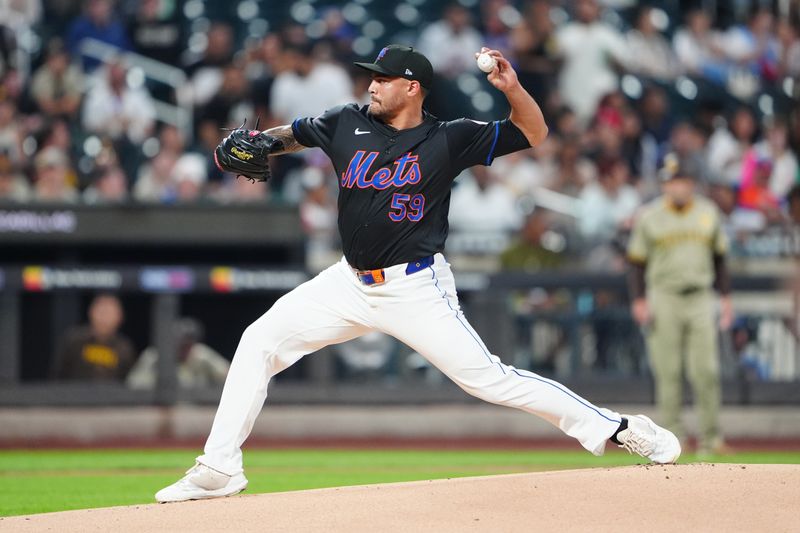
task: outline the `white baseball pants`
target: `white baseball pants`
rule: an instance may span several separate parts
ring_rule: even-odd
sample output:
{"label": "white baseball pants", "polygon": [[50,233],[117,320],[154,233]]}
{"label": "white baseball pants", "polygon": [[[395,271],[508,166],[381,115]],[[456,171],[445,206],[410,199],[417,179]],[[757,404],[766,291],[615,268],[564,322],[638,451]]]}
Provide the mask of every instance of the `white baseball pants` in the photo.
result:
{"label": "white baseball pants", "polygon": [[271,308],[244,331],[231,365],[210,434],[199,462],[232,476],[242,471],[242,447],[266,399],[269,380],[305,355],[329,345],[350,340],[372,330],[379,330],[393,336],[421,354],[465,391],[488,402],[517,408],[541,417],[576,439],[590,452],[601,456],[607,441],[616,431],[621,421],[620,414],[594,405],[555,381],[504,364],[488,350],[461,312],[450,266],[441,254],[437,254],[433,265],[410,275],[405,274],[406,264],[385,268],[385,284],[369,286],[362,284],[344,259],[282,297]]}

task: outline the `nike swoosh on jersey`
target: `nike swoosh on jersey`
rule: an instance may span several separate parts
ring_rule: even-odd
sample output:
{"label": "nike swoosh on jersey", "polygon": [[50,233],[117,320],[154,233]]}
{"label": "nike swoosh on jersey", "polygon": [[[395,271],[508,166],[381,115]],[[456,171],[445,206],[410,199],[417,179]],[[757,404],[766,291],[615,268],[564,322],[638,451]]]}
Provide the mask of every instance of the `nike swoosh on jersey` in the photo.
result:
{"label": "nike swoosh on jersey", "polygon": [[354,131],[354,134],[357,135],[362,135],[371,133],[371,131],[363,131],[358,128],[357,127]]}

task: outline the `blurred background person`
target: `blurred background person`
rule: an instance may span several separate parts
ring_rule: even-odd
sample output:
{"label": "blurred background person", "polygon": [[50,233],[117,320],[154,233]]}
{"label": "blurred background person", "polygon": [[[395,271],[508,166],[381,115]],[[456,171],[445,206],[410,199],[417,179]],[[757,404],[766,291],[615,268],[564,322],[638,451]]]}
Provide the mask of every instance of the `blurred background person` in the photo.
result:
{"label": "blurred background person", "polygon": [[51,373],[52,378],[57,380],[123,382],[134,361],[134,352],[132,342],[118,330],[125,319],[121,301],[113,294],[103,293],[93,297],[88,310],[88,324],[74,327],[67,331],[61,340]]}
{"label": "blurred background person", "polygon": [[66,33],[66,45],[71,56],[81,58],[84,72],[89,72],[101,65],[98,60],[82,53],[81,47],[86,39],[93,39],[115,47],[122,51],[131,50],[130,42],[124,25],[115,15],[115,9],[116,5],[114,0],[85,0],[83,13],[72,21]]}
{"label": "blurred background person", "polygon": [[69,121],[76,117],[82,99],[84,83],[82,73],[78,67],[70,63],[70,58],[62,40],[55,38],[48,43],[47,54],[45,62],[34,74],[31,84],[31,94],[41,112],[47,116],[61,118]]}
{"label": "blurred background person", "polygon": [[33,200],[37,202],[52,203],[76,203],[79,199],[79,195],[76,189],[75,176],[71,168],[67,156],[58,148],[52,146],[44,149],[36,155],[34,160],[35,174]]}
{"label": "blurred background person", "polygon": [[437,75],[452,79],[465,72],[475,70],[474,58],[468,54],[464,54],[463,50],[480,50],[484,44],[482,36],[473,25],[471,12],[462,5],[456,2],[451,2],[445,6],[441,19],[430,24],[421,31],[417,44],[419,51],[429,59]]}
{"label": "blurred background person", "polygon": [[597,104],[603,95],[617,88],[619,79],[618,71],[625,68],[629,62],[629,51],[620,31],[600,20],[600,6],[597,0],[577,0],[574,4],[575,19],[563,25],[556,33],[558,50],[564,61],[559,80],[559,91],[564,103],[574,110],[580,120],[586,124],[593,115]]}
{"label": "blurred background person", "polygon": [[[636,218],[628,248],[628,256],[631,262],[630,281],[632,295],[631,314],[646,333],[649,357],[656,384],[656,402],[663,423],[685,442],[686,431],[681,420],[683,371],[685,367],[692,387],[700,421],[698,454],[727,453],[719,422],[719,412],[721,400],[720,359],[717,342],[718,327],[726,331],[732,324],[733,310],[729,294],[730,284],[725,260],[728,244],[721,226],[722,221],[716,205],[694,192],[694,178],[673,154],[668,154],[662,169],[663,195],[647,205]],[[715,320],[713,291],[715,287],[721,296],[718,326]]]}
{"label": "blurred background person", "polygon": [[[179,387],[187,389],[220,386],[224,383],[229,368],[230,362],[212,348],[202,342],[204,337],[204,330],[200,322],[191,318],[182,318],[175,323],[172,329],[172,333],[175,339],[177,362],[177,380]],[[125,380],[126,385],[133,389],[141,389],[150,390],[155,388],[158,378],[158,366],[159,354],[155,347],[150,347],[145,349],[141,354]]]}
{"label": "blurred background person", "polygon": [[15,167],[8,155],[0,153],[0,202],[5,201],[19,203],[24,203],[30,201],[32,194],[31,188],[25,175],[19,172]]}

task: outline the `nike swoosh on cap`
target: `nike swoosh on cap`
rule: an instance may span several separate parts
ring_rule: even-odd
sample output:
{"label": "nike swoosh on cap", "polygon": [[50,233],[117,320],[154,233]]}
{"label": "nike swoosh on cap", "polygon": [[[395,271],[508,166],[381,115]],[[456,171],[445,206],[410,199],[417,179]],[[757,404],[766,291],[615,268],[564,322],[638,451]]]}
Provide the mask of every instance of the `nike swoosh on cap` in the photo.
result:
{"label": "nike swoosh on cap", "polygon": [[371,133],[371,131],[363,131],[358,129],[360,128],[356,128],[354,131],[355,136],[356,135],[360,135],[367,134]]}

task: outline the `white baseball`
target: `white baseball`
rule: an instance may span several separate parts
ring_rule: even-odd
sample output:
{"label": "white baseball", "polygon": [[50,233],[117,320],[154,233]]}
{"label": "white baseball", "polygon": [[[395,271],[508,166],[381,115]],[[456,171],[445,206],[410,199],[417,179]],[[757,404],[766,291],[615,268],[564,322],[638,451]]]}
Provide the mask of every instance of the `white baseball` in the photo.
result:
{"label": "white baseball", "polygon": [[476,59],[478,67],[482,72],[488,73],[492,72],[497,65],[497,62],[495,58],[487,53],[480,53]]}

